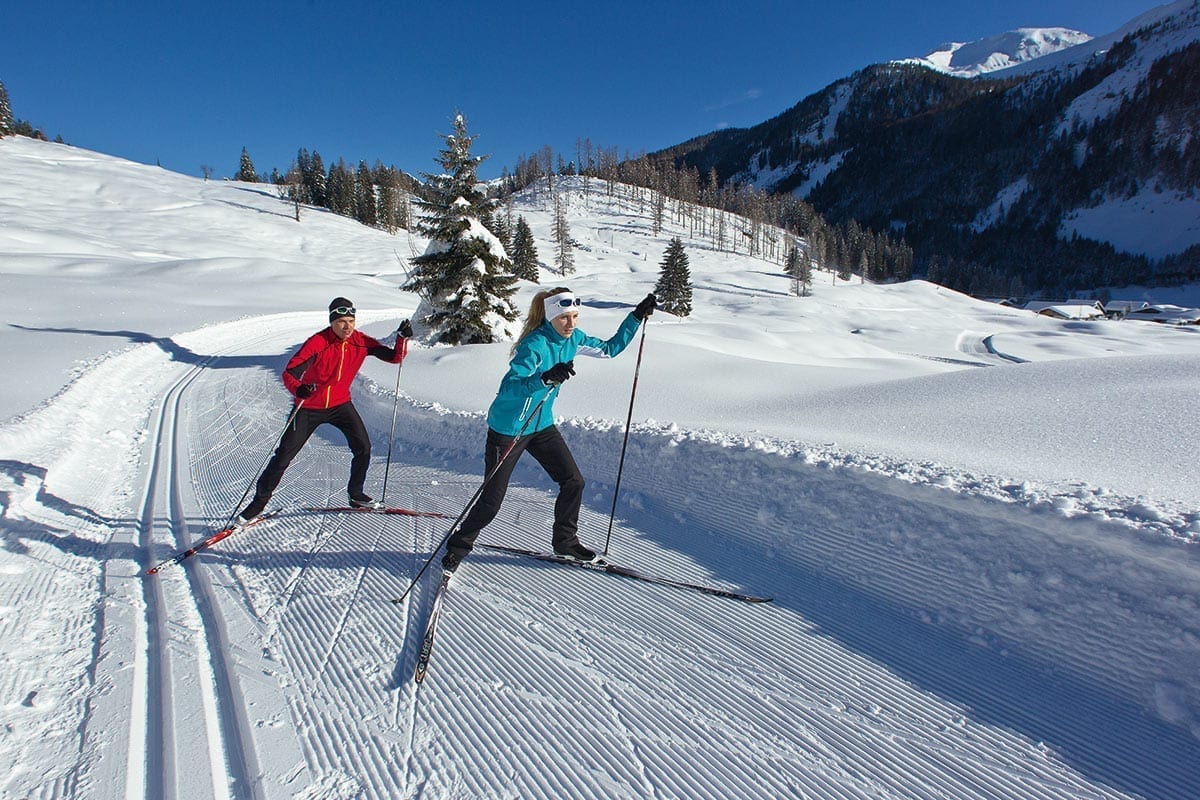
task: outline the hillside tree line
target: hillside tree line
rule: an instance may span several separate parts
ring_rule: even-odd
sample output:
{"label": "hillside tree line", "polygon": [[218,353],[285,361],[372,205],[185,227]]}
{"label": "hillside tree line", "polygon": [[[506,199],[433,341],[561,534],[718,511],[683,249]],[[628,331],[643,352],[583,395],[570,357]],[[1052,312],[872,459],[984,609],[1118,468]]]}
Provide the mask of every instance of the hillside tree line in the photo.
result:
{"label": "hillside tree line", "polygon": [[642,156],[619,158],[616,149],[594,147],[588,139],[577,140],[575,159],[568,159],[545,146],[533,156],[519,156],[514,172],[503,175],[500,192],[509,193],[536,186],[546,194],[548,207],[554,204],[556,178],[577,175],[596,180],[609,197],[620,192],[642,212],[651,216],[654,233],[659,233],[668,215],[674,222],[687,225],[691,238],[707,238],[716,250],[745,253],[785,266],[792,250],[802,254],[812,265],[848,278],[855,274],[871,282],[905,281],[913,275],[913,249],[901,239],[869,229],[852,220],[840,225],[832,225],[808,203],[789,194],[773,194],[744,185],[722,185],[714,169],[703,175],[695,167],[677,166],[673,159]]}

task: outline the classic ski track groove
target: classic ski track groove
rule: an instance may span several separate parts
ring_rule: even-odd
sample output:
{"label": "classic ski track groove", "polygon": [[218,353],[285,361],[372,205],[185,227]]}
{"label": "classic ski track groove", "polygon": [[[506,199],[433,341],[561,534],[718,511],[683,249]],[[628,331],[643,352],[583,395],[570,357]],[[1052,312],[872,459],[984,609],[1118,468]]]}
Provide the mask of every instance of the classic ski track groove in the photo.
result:
{"label": "classic ski track groove", "polygon": [[[178,797],[183,785],[196,785],[194,748],[183,748],[181,739],[194,739],[191,719],[180,717],[176,695],[182,685],[171,677],[191,659],[198,674],[196,702],[202,713],[209,790],[213,797],[228,798],[234,786],[238,797],[257,797],[253,751],[243,732],[249,729],[242,717],[236,677],[226,660],[223,627],[207,575],[186,562],[143,579],[150,636],[144,666],[152,693],[146,702],[153,719],[145,721],[143,737],[149,796]],[[181,422],[189,386],[206,375],[207,366],[230,348],[212,354],[186,370],[162,395],[151,440],[154,444],[141,518],[143,552],[156,553],[154,534],[156,515],[165,511],[174,549],[187,547],[200,537],[190,534],[182,492],[189,465]],[[184,606],[199,619],[199,626],[190,630],[173,623]],[[181,569],[190,590],[181,593],[177,580]],[[268,339],[251,336],[238,346],[252,346]],[[173,653],[183,639],[187,639],[186,655]],[[187,768],[186,780],[180,769]]]}
{"label": "classic ski track groove", "polygon": [[[230,681],[231,675],[217,675],[218,666],[213,664],[213,643],[207,640],[216,621],[211,620],[211,601],[199,599],[206,586],[190,573],[186,573],[193,594],[174,591],[161,582],[171,571],[144,579],[149,636],[145,668],[151,693],[146,704],[153,718],[147,721],[144,734],[149,796],[176,797],[182,780],[182,763],[194,768],[198,761],[193,748],[183,751],[177,694],[183,685],[173,676],[191,657],[198,672],[198,704],[203,720],[203,744],[209,784],[215,797],[228,797],[229,776],[244,783],[249,772],[241,758],[241,748],[228,748],[225,740],[232,728],[224,723],[223,714],[231,713],[228,694],[223,705],[214,692]],[[177,438],[183,396],[188,386],[202,374],[203,365],[193,366],[167,390],[160,405],[152,440],[155,444],[142,515],[143,548],[153,554],[155,518],[164,508],[160,495],[165,494],[166,516],[176,546],[186,546],[186,526],[179,492]],[[173,637],[171,632],[181,604],[200,617],[204,638],[200,638],[195,630]],[[187,656],[171,652],[179,647],[181,638],[188,639]]]}

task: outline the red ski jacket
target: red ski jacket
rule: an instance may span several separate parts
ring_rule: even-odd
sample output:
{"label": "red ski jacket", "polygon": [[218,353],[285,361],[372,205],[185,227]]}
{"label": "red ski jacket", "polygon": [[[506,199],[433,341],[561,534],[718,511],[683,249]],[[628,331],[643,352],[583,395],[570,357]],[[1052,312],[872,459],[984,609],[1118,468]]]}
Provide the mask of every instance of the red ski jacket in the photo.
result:
{"label": "red ski jacket", "polygon": [[307,409],[326,409],[351,401],[350,386],[368,354],[392,363],[400,363],[407,353],[407,339],[400,337],[395,349],[382,345],[379,341],[356,330],[344,341],[339,339],[329,327],[310,337],[288,362],[282,375],[284,385],[294,396],[301,385],[314,384],[317,390],[309,397],[299,401],[300,406]]}

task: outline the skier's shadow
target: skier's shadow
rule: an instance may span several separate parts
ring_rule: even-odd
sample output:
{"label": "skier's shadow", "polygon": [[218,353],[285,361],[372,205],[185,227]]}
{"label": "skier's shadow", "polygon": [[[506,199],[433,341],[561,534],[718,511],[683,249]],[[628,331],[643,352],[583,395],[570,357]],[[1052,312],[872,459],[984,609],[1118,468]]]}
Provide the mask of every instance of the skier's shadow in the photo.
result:
{"label": "skier's shadow", "polygon": [[131,521],[106,517],[86,507],[70,502],[47,491],[44,484],[47,473],[46,468],[18,460],[2,459],[0,463],[0,545],[10,552],[27,555],[31,553],[27,541],[35,541],[47,544],[62,552],[99,561],[114,558],[134,558],[138,549],[130,545],[127,553],[118,552],[121,546],[76,537],[69,528],[61,528],[29,520],[11,518],[8,512],[33,483],[37,485],[33,498],[41,506],[68,518],[77,519],[85,523],[111,527],[131,524]]}
{"label": "skier's shadow", "polygon": [[397,690],[412,681],[427,625],[432,611],[432,605],[437,589],[437,579],[433,577],[414,587],[408,598],[404,601],[407,605],[406,612],[408,616],[404,639],[391,675],[383,687],[387,691]]}
{"label": "skier's shadow", "polygon": [[286,356],[287,350],[274,354],[232,356],[207,355],[195,352],[179,344],[169,337],[158,337],[142,331],[124,330],[107,330],[55,327],[33,327],[10,323],[10,327],[26,331],[40,333],[56,333],[121,338],[136,344],[152,344],[160,348],[175,362],[214,369],[239,369],[257,367],[263,367],[275,370],[281,357]]}

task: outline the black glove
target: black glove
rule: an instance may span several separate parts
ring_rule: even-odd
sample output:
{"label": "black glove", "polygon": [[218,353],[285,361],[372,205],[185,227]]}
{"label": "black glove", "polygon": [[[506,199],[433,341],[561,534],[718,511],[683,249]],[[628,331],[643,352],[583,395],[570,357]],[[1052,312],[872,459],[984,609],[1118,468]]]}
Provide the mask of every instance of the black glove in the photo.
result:
{"label": "black glove", "polygon": [[310,397],[317,392],[318,386],[313,383],[299,385],[295,393],[298,398],[302,400]]}
{"label": "black glove", "polygon": [[570,377],[575,374],[573,367],[573,361],[561,362],[555,365],[541,375],[543,384],[548,385],[554,385],[563,383]]}
{"label": "black glove", "polygon": [[646,296],[643,300],[639,302],[632,313],[639,322],[644,320],[650,316],[657,307],[657,301],[653,293]]}
{"label": "black glove", "polygon": [[408,319],[401,322],[397,331],[397,336],[400,338],[411,338],[413,335],[413,329]]}

